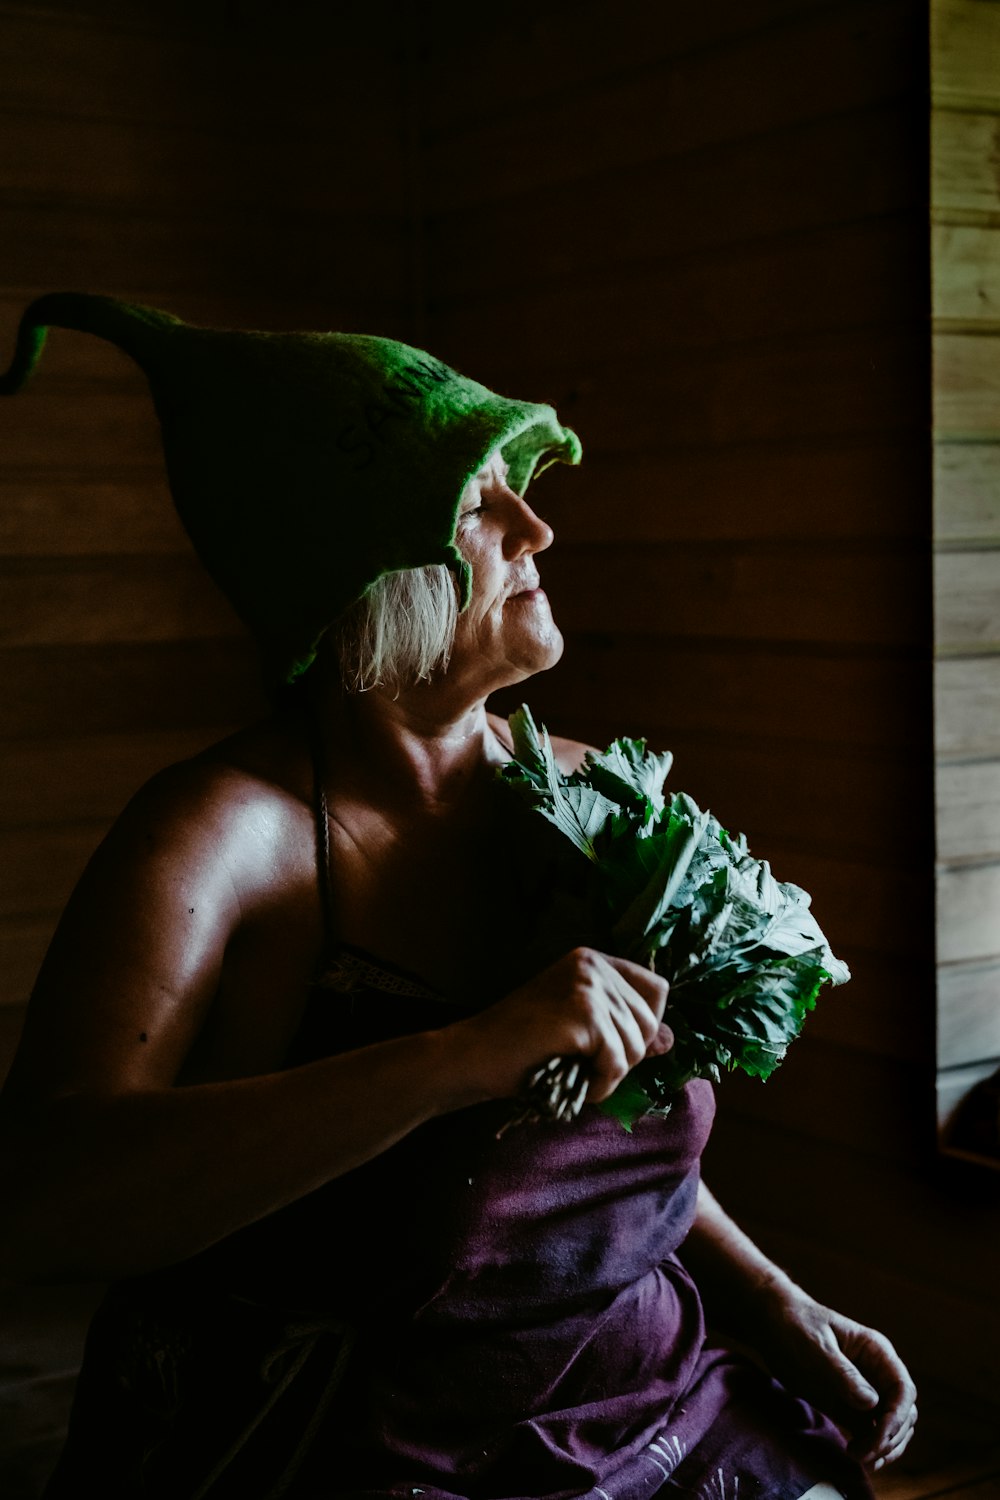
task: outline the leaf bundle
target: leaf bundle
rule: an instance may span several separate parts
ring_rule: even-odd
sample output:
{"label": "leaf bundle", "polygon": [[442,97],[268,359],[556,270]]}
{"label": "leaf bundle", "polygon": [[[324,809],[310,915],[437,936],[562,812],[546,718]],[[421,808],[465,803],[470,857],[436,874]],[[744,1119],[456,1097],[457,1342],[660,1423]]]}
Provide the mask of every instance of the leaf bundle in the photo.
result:
{"label": "leaf bundle", "polygon": [[667,798],[662,790],[673,756],[649,753],[643,740],[618,739],[602,754],[589,753],[581,770],[567,776],[556,764],[548,734],[536,726],[526,706],[509,719],[515,757],[499,774],[549,825],[533,819],[532,867],[542,906],[540,923],[552,953],[583,943],[651,967],[670,983],[668,1022],[676,1039],[668,1055],[642,1060],[602,1107],[629,1128],[641,1114],[669,1109],[671,1095],[693,1077],[719,1080],[723,1069],[738,1069],[764,1080],[779,1066],[825,981],[840,985],[851,977],[845,964],[836,958],[810,910],[810,895],[796,885],[775,880],[767,862],[752,858],[742,835],[733,836],[683,792]]}

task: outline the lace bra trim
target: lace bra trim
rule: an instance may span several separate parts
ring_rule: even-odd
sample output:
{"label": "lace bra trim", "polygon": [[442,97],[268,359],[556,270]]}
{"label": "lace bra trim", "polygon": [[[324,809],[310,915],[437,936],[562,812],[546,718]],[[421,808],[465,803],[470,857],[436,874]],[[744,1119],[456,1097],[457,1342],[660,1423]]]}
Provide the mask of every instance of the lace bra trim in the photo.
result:
{"label": "lace bra trim", "polygon": [[366,989],[399,996],[444,1003],[444,997],[416,979],[382,965],[367,956],[341,946],[332,956],[325,969],[314,982],[316,987],[344,994]]}

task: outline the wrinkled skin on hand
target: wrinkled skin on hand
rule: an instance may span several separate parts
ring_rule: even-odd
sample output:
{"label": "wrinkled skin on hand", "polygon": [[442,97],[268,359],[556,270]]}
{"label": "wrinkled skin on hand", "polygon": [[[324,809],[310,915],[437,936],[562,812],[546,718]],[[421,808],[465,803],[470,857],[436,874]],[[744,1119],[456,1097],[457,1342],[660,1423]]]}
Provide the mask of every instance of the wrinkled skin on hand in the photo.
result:
{"label": "wrinkled skin on hand", "polygon": [[494,1005],[450,1029],[463,1048],[461,1076],[477,1082],[483,1098],[507,1098],[515,1096],[532,1070],[555,1054],[586,1058],[591,1078],[589,1097],[595,1103],[607,1098],[630,1069],[646,1056],[663,1054],[673,1043],[672,1033],[662,1021],[668,994],[667,982],[641,965],[583,947],[574,949]]}
{"label": "wrinkled skin on hand", "polygon": [[867,1466],[877,1470],[899,1458],[911,1440],[917,1418],[916,1387],[890,1341],[880,1333],[826,1307],[797,1288],[769,1288],[762,1294],[767,1306],[758,1308],[759,1325],[755,1332],[755,1344],[777,1379],[825,1412],[850,1436],[849,1451]]}

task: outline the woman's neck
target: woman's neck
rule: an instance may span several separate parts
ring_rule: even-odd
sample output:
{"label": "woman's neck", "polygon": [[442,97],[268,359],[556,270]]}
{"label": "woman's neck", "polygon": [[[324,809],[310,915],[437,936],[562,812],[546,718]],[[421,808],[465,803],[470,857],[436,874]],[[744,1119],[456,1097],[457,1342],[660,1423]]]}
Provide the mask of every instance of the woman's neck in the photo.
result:
{"label": "woman's neck", "polygon": [[401,810],[447,812],[481,787],[508,755],[491,727],[484,700],[457,705],[444,690],[435,691],[435,684],[423,684],[393,697],[379,689],[349,695],[333,690],[314,698],[327,767],[343,786],[345,777],[360,791],[370,786],[384,807],[395,803]]}

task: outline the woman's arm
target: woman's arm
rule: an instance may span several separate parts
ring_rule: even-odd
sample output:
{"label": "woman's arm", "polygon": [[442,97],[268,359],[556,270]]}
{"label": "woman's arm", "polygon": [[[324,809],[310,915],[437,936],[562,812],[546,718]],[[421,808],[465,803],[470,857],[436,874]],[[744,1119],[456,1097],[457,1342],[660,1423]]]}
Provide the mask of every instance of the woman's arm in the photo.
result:
{"label": "woman's arm", "polygon": [[[438,1031],[391,1041],[287,1071],[268,1071],[182,1087],[175,1083],[215,1003],[233,947],[293,875],[280,866],[288,831],[269,796],[247,798],[244,787],[193,773],[157,785],[132,806],[95,859],[70,904],[39,980],[23,1042],[0,1110],[0,1185],[6,1216],[0,1263],[5,1273],[42,1279],[126,1275],[182,1259],[369,1159],[436,1114],[515,1093],[529,1070],[556,1052],[578,1052],[593,1058],[596,1097],[602,1097],[652,1045],[665,1045],[660,1025],[667,986],[636,966],[586,953],[572,954],[486,1012]],[[311,831],[307,830],[307,879],[312,899]],[[240,996],[229,998],[238,1021]]]}
{"label": "woman's arm", "polygon": [[899,1457],[911,1439],[916,1419],[916,1387],[892,1346],[884,1336],[817,1303],[770,1260],[728,1216],[704,1184],[700,1185],[696,1221],[684,1248],[683,1259],[698,1281],[710,1322],[740,1338],[759,1353],[773,1374],[794,1394],[808,1398],[852,1434],[851,1448],[864,1462],[878,1469]]}

